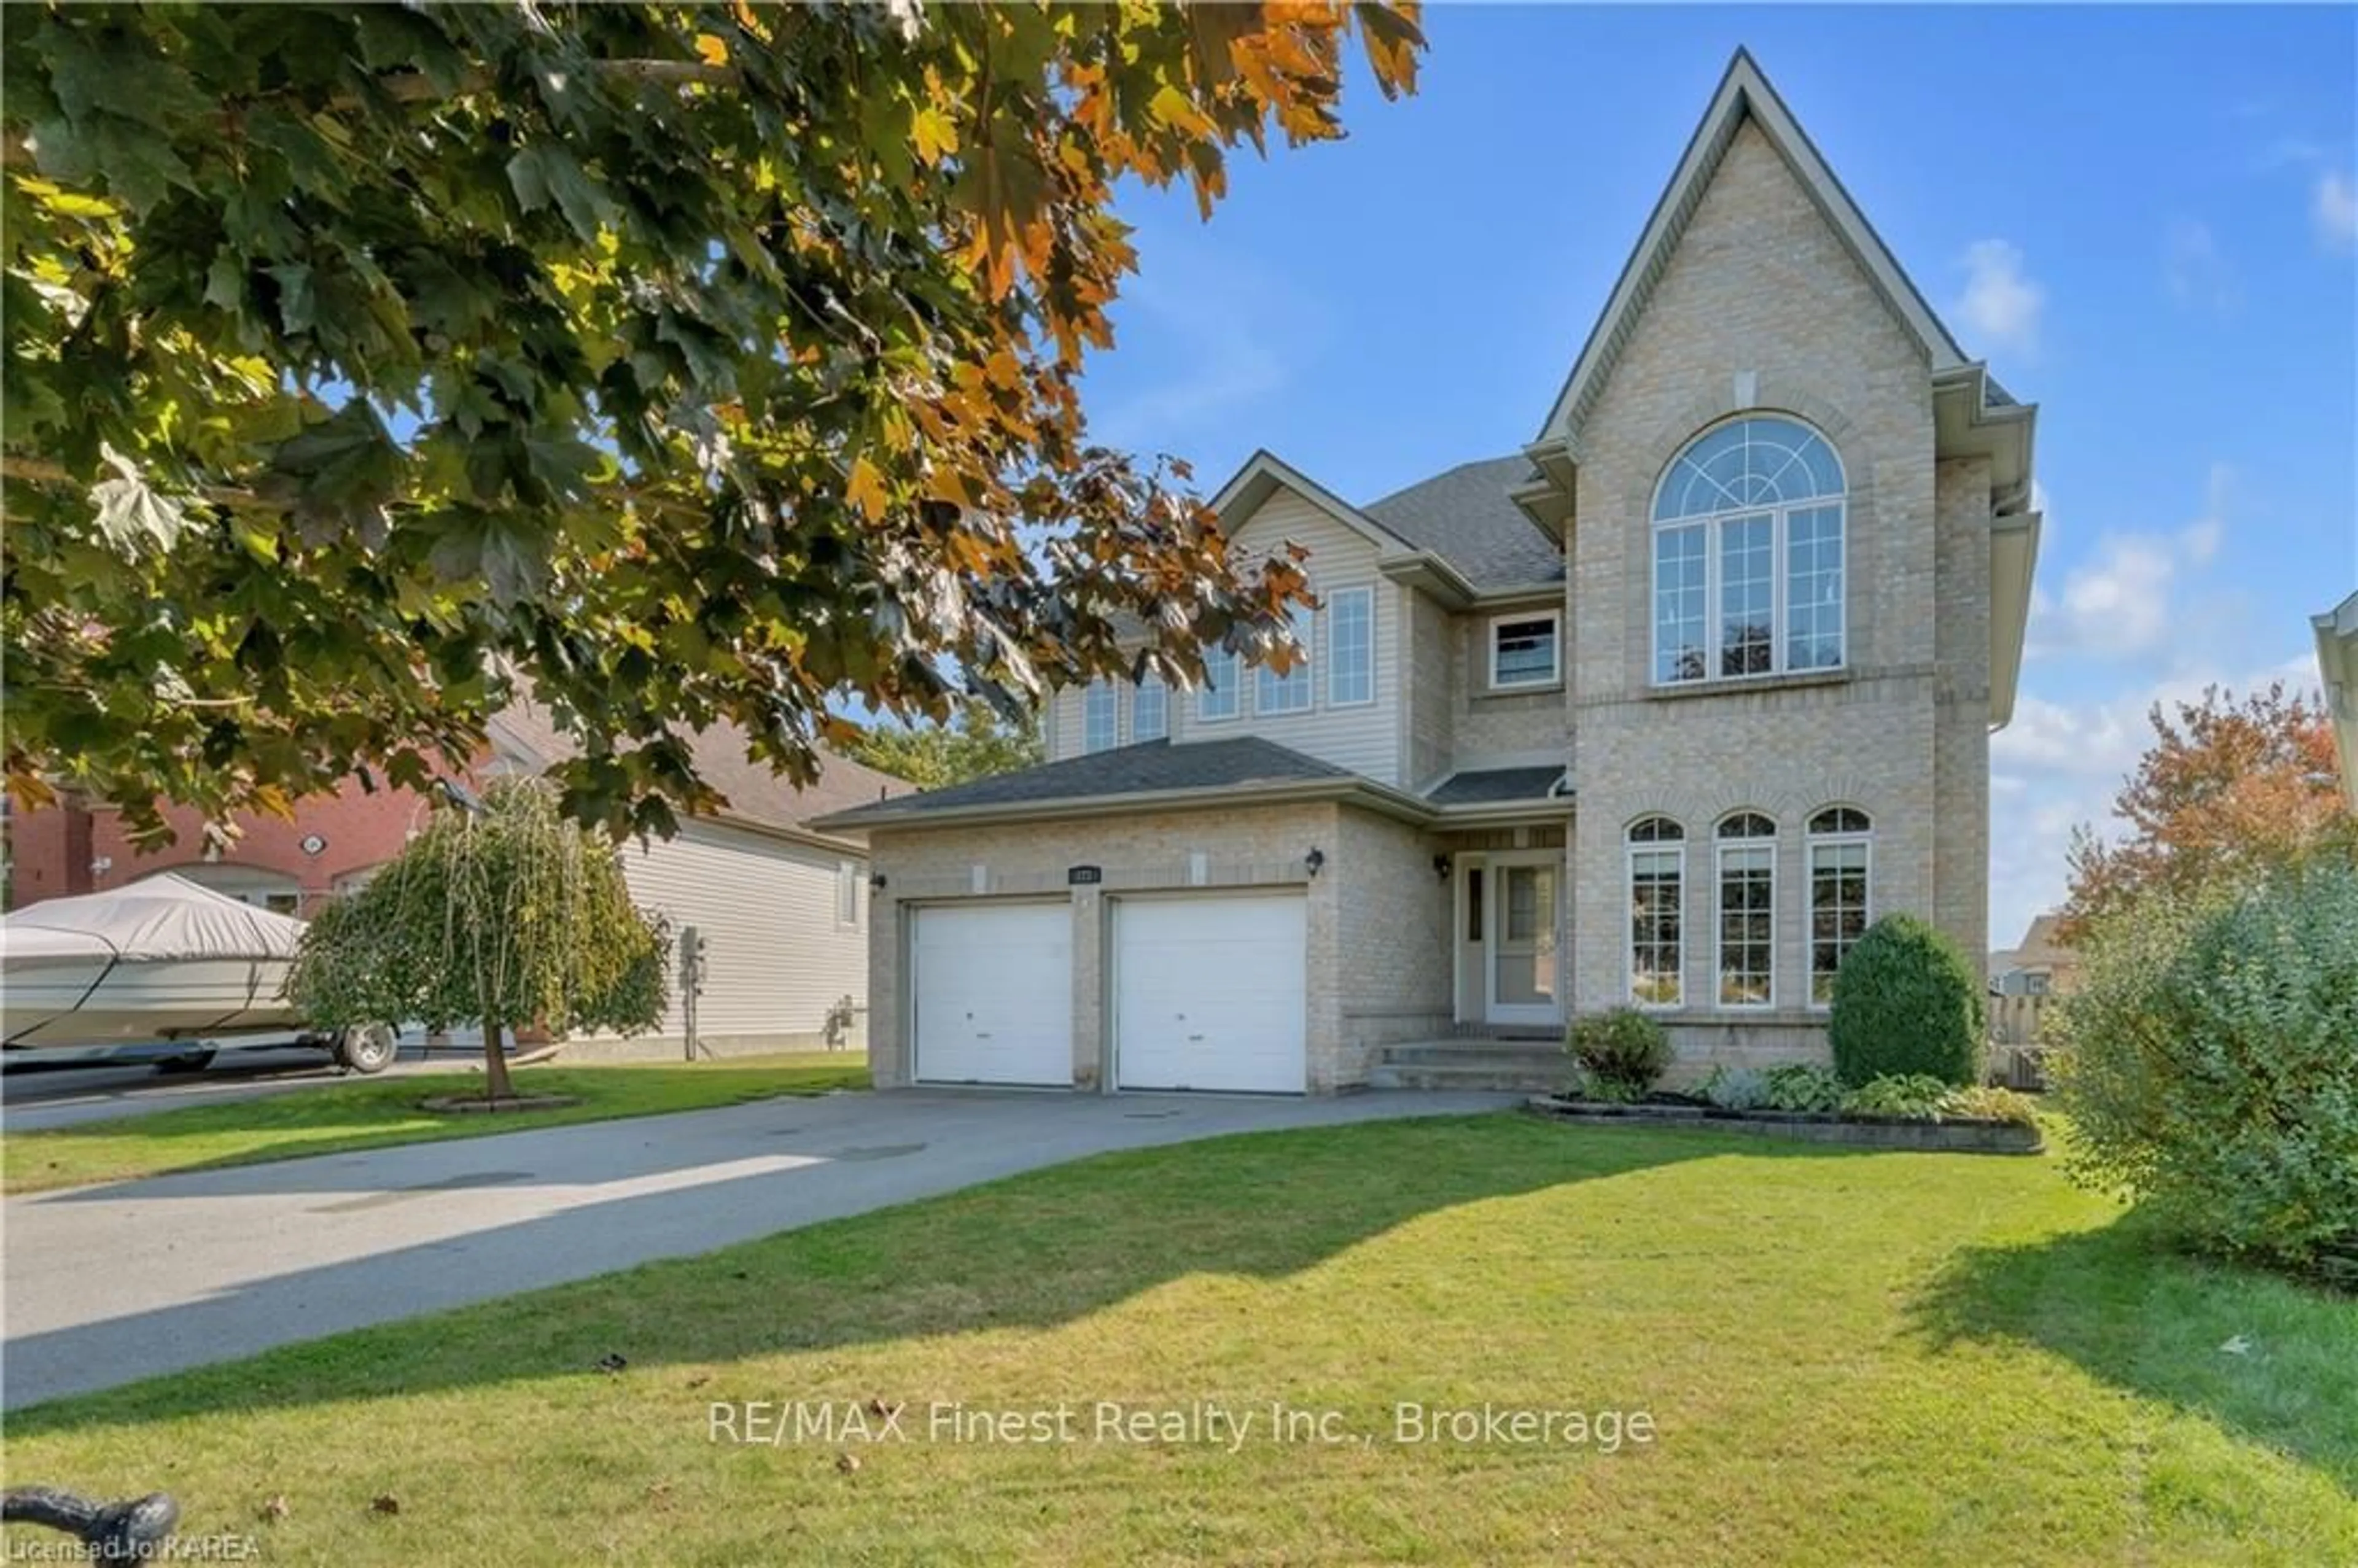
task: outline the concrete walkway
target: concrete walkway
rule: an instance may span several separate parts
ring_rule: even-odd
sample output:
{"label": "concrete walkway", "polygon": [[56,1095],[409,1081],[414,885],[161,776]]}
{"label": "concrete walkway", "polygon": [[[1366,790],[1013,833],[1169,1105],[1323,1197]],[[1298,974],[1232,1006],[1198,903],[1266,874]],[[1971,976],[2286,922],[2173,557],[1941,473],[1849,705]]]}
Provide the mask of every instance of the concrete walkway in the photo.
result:
{"label": "concrete walkway", "polygon": [[5,1202],[5,1344],[0,1344],[0,1404],[10,1408],[246,1355],[284,1344],[684,1255],[931,1195],[1095,1153],[1243,1131],[1493,1109],[1514,1102],[1509,1095],[1390,1091],[1321,1099],[911,1091],[775,1099],[724,1108],[343,1154],[11,1198]]}

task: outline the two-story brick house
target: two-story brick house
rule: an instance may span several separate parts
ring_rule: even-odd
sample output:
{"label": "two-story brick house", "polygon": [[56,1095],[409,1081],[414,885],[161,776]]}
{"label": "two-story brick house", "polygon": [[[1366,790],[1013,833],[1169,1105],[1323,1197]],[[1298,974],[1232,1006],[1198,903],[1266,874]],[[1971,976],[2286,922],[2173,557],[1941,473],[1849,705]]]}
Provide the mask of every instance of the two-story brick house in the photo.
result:
{"label": "two-story brick house", "polygon": [[1285,676],[1217,655],[1203,690],[1100,684],[1055,698],[1043,767],[848,812],[821,825],[866,830],[877,882],[871,941],[871,1050],[879,1080],[1317,1092],[1514,1057],[1499,1040],[1556,1035],[1568,1013],[1628,1002],[1660,1011],[1687,1069],[1822,1053],[1830,976],[1870,919],[1898,910],[1926,915],[1975,956],[1986,949],[1987,737],[2010,713],[2039,532],[2029,503],[2034,409],[2009,397],[1946,331],[1747,56],[1736,56],[1552,407],[1524,447],[1357,506],[1265,451],[1253,457],[1213,501],[1238,552],[1302,545],[1320,607],[1296,627],[1308,658]]}

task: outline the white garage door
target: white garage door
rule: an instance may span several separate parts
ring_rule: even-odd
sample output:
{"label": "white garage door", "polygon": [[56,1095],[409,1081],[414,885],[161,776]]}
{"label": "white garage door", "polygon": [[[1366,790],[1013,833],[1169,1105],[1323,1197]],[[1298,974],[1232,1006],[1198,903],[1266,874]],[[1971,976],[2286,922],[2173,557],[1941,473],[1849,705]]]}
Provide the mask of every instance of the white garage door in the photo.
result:
{"label": "white garage door", "polygon": [[1072,1083],[1072,1021],[1071,906],[1059,903],[927,908],[915,911],[912,942],[914,1077],[925,1082],[1067,1086]]}
{"label": "white garage door", "polygon": [[1120,900],[1115,911],[1118,1082],[1124,1088],[1200,1089],[1300,1093],[1305,1089],[1305,901],[1299,894]]}

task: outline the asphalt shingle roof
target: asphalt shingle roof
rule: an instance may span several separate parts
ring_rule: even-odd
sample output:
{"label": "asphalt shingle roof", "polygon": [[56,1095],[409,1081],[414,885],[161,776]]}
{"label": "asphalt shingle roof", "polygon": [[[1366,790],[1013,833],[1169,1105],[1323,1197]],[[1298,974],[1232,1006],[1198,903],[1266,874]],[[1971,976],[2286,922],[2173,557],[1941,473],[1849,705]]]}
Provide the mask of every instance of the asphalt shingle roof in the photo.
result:
{"label": "asphalt shingle roof", "polygon": [[1564,773],[1560,765],[1461,772],[1454,774],[1426,795],[1430,804],[1442,806],[1499,804],[1545,799]]}
{"label": "asphalt shingle roof", "polygon": [[862,806],[849,827],[921,818],[929,813],[954,808],[1037,804],[1171,791],[1233,789],[1262,784],[1355,778],[1350,772],[1255,736],[1174,746],[1167,739],[1141,742],[936,790],[909,794]]}
{"label": "asphalt shingle roof", "polygon": [[1564,576],[1563,551],[1509,496],[1508,491],[1534,476],[1529,460],[1520,454],[1462,464],[1360,508],[1365,514],[1411,545],[1442,557],[1478,589],[1561,581]]}

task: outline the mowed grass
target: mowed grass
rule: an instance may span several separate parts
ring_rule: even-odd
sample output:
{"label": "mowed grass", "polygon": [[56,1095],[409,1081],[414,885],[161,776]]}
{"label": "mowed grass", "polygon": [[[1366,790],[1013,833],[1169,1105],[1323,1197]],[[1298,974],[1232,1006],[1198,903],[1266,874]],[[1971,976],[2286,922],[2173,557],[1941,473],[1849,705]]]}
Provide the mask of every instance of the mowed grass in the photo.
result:
{"label": "mowed grass", "polygon": [[[2066,1188],[2050,1160],[1782,1149],[1696,1131],[1567,1128],[1510,1114],[1265,1134],[1104,1157],[733,1249],[12,1414],[8,1476],[120,1496],[168,1487],[190,1531],[252,1534],[270,1560],[320,1563],[2343,1563],[2358,1559],[2358,1303],[2157,1251],[2115,1206]],[[1394,1441],[1399,1405],[1484,1405],[1651,1416],[1654,1440],[1620,1445]],[[1164,1412],[1200,1404],[1336,1413],[1340,1442],[1101,1441],[1096,1403]],[[715,1403],[871,1400],[901,1405],[907,1442],[714,1442]],[[934,1426],[934,1408],[1022,1412],[1076,1408],[1074,1441],[961,1441]]]}
{"label": "mowed grass", "polygon": [[420,1108],[433,1096],[482,1093],[481,1074],[461,1072],[354,1080],[264,1098],[104,1119],[0,1136],[0,1189],[18,1193],[572,1123],[706,1108],[784,1095],[806,1095],[870,1085],[865,1054],[819,1052],[725,1058],[693,1064],[622,1063],[519,1068],[514,1074],[519,1093],[575,1095],[580,1104],[551,1109],[494,1114],[435,1113]]}

